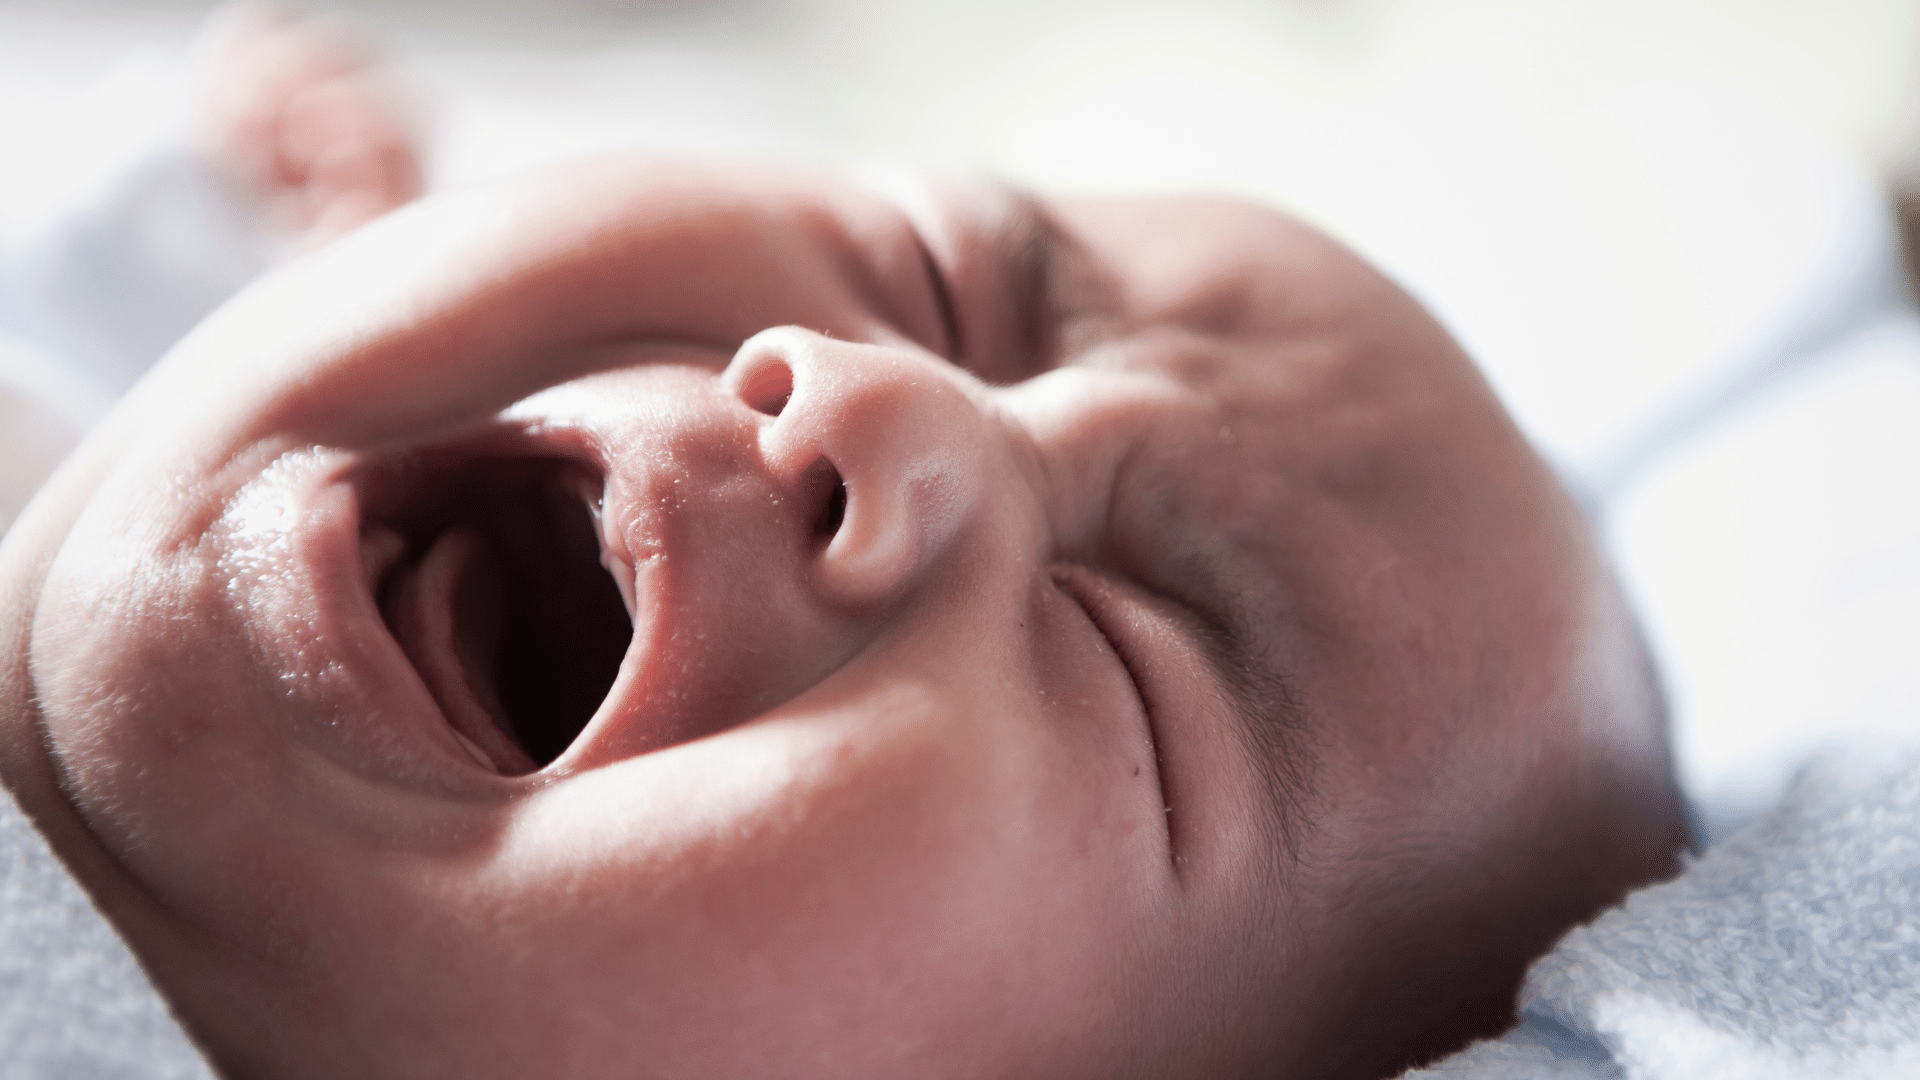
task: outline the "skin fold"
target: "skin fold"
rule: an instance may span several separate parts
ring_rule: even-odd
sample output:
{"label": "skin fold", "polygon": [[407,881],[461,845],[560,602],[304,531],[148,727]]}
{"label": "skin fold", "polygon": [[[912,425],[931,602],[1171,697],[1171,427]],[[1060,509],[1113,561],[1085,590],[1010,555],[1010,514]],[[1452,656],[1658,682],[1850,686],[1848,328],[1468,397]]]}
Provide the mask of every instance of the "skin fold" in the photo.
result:
{"label": "skin fold", "polygon": [[[1568,927],[1673,868],[1685,836],[1646,655],[1583,520],[1447,334],[1399,290],[1335,243],[1280,213],[1220,199],[1038,200],[990,185],[613,161],[425,200],[276,271],[201,325],[69,462],[0,546],[0,691],[5,777],[222,1069],[235,1076],[1377,1077],[1503,1025],[1523,966]],[[583,683],[609,626],[628,631],[604,698],[563,745],[535,754],[513,729]],[[595,579],[598,608],[538,607]]]}

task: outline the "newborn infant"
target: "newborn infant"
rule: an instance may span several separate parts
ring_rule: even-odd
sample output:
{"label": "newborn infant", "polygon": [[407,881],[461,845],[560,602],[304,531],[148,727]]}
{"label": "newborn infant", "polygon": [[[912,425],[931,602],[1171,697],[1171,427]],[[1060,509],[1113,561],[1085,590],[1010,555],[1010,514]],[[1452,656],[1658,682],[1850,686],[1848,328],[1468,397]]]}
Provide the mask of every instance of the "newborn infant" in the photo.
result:
{"label": "newborn infant", "polygon": [[1336,244],[1281,214],[1218,199],[1042,201],[992,186],[610,162],[421,202],[276,271],[196,329],[55,478],[0,546],[0,698],[6,779],[217,1064],[235,1077],[1377,1077],[1503,1027],[1523,967],[1568,927],[1674,868],[1685,835],[1648,660],[1585,523],[1451,339],[1405,295]]}

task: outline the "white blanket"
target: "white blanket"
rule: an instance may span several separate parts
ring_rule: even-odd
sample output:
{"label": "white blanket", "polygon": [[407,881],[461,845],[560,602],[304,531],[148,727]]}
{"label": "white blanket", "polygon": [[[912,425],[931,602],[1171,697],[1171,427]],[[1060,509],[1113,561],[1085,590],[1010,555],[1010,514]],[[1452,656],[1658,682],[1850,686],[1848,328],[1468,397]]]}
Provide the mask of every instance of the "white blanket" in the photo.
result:
{"label": "white blanket", "polygon": [[1529,971],[1521,996],[1522,1023],[1505,1037],[1481,1043],[1404,1080],[1600,1080],[1816,1080],[1820,1078],[1911,1078],[1920,1075],[1920,753],[1888,757],[1861,752],[1824,761],[1807,771],[1783,803],[1749,830],[1700,859],[1674,881],[1642,890],[1589,925],[1572,931]]}
{"label": "white blanket", "polygon": [[17,1080],[212,1080],[210,1071],[122,941],[71,878],[8,793],[0,789],[0,1063],[0,1073]]}

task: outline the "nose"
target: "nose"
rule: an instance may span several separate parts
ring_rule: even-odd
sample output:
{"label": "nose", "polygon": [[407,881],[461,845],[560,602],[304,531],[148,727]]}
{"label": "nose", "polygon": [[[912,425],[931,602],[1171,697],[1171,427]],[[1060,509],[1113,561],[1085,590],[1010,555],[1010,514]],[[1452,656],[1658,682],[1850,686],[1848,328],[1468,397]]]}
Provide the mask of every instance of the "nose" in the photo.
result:
{"label": "nose", "polygon": [[[989,537],[991,480],[1008,444],[985,410],[985,390],[956,368],[909,348],[849,343],[797,328],[775,328],[742,344],[717,384],[703,373],[640,369],[619,375],[591,400],[620,418],[600,433],[608,470],[601,521],[602,559],[620,583],[634,620],[632,641],[603,712],[605,739],[589,740],[588,764],[680,742],[732,726],[791,699],[825,678],[874,640],[920,585],[947,566],[964,566],[970,536]],[[626,398],[620,386],[646,389]]]}
{"label": "nose", "polygon": [[796,326],[764,330],[743,344],[723,374],[723,384],[759,417],[758,450],[765,467],[784,487],[804,486],[804,478],[826,475],[833,486],[819,528],[830,536],[811,567],[814,585],[827,602],[854,607],[873,605],[903,592],[953,541],[980,502],[990,468],[991,433],[967,377],[943,361],[909,348],[840,341]]}

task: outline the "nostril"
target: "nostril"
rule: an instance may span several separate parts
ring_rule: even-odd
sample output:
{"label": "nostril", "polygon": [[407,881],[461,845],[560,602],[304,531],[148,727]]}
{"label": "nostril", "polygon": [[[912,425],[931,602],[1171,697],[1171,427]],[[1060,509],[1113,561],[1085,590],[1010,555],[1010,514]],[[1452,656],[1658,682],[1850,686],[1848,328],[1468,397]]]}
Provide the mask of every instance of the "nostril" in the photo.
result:
{"label": "nostril", "polygon": [[847,495],[844,481],[836,481],[820,517],[815,526],[815,534],[830,540],[838,531],[844,520],[847,501]]}
{"label": "nostril", "polygon": [[812,519],[812,536],[815,543],[823,545],[832,541],[844,522],[848,501],[846,488],[842,476],[831,462],[823,457],[814,461],[807,469],[801,482],[802,504],[819,507]]}
{"label": "nostril", "polygon": [[793,391],[793,373],[791,367],[779,359],[768,357],[739,384],[739,396],[748,406],[756,411],[771,417],[779,416],[791,398]]}

